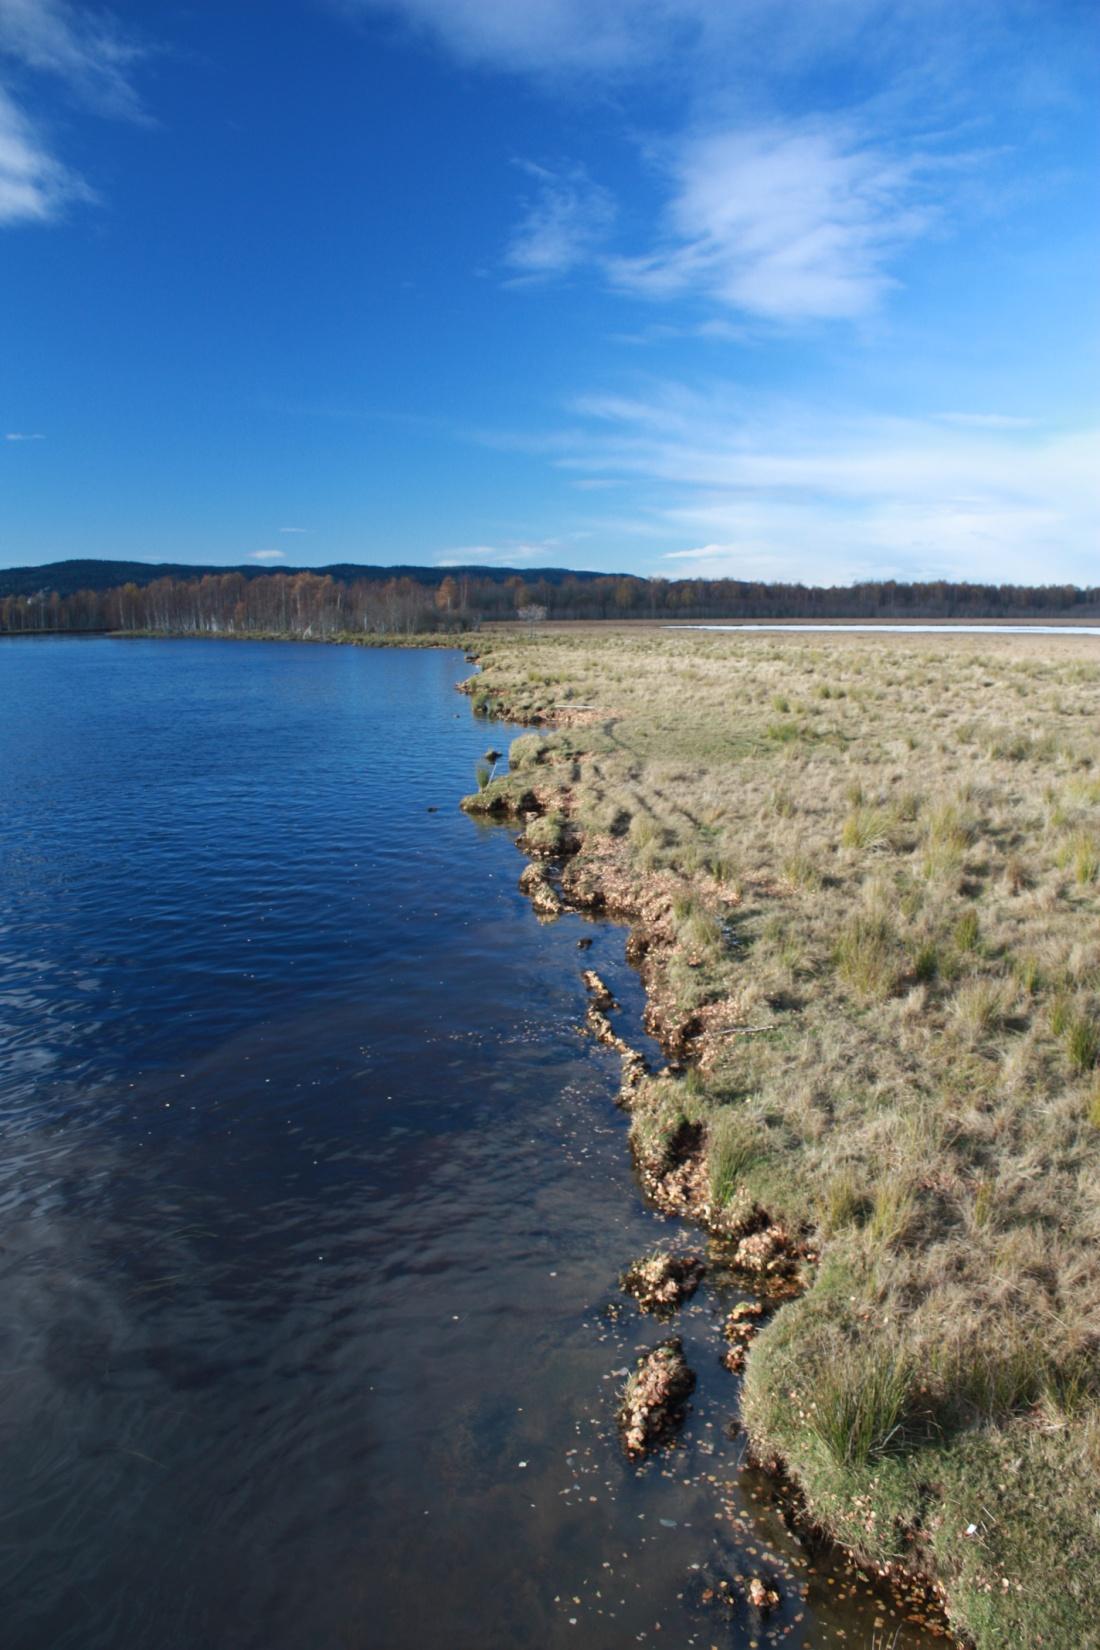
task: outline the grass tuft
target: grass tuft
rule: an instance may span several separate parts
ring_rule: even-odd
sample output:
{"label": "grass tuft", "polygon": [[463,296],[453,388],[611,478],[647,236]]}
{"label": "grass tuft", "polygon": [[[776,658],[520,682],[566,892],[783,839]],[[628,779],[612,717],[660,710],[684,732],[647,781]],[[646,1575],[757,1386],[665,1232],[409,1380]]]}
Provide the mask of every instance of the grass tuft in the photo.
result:
{"label": "grass tuft", "polygon": [[809,1430],[837,1466],[864,1468],[892,1453],[900,1453],[905,1445],[905,1417],[914,1385],[914,1371],[908,1358],[890,1349],[873,1356],[853,1352],[819,1373],[809,1417]]}
{"label": "grass tuft", "polygon": [[897,986],[900,972],[898,946],[896,933],[886,916],[859,913],[850,918],[843,926],[834,948],[834,964],[837,974],[859,997],[869,1000],[881,1000],[891,995]]}
{"label": "grass tuft", "polygon": [[1072,1070],[1079,1073],[1085,1073],[1095,1068],[1100,1058],[1100,1026],[1091,1016],[1079,1013],[1073,1015],[1067,1023],[1064,1034],[1066,1055]]}
{"label": "grass tuft", "polygon": [[706,1153],[709,1193],[712,1206],[719,1211],[728,1206],[742,1187],[748,1174],[764,1155],[760,1139],[760,1127],[735,1110],[727,1107],[716,1112],[708,1126],[706,1141]]}

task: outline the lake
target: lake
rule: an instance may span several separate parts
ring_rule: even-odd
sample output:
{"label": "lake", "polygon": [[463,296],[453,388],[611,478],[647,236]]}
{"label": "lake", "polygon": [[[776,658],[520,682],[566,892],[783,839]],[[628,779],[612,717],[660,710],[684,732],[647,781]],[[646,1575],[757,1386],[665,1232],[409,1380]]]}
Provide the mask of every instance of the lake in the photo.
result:
{"label": "lake", "polygon": [[[866,1581],[800,1547],[765,1479],[741,1469],[734,1380],[717,1365],[713,1321],[730,1303],[704,1289],[678,1323],[700,1382],[681,1447],[636,1468],[623,1458],[614,1427],[620,1372],[665,1332],[624,1304],[617,1275],[645,1247],[686,1237],[642,1206],[628,1161],[615,1058],[583,1038],[582,963],[606,975],[624,1005],[619,1024],[635,1038],[643,1002],[617,927],[571,917],[540,926],[516,886],[523,863],[507,828],[478,826],[456,808],[482,753],[515,731],[478,721],[453,686],[470,668],[456,651],[30,637],[0,642],[0,1125],[0,1429],[0,1558],[6,1650],[399,1650],[692,1645],[871,1643],[876,1623],[899,1621]],[[704,1592],[758,1573],[783,1596],[771,1618],[707,1605]],[[898,1647],[931,1643],[918,1627],[901,1626]]]}

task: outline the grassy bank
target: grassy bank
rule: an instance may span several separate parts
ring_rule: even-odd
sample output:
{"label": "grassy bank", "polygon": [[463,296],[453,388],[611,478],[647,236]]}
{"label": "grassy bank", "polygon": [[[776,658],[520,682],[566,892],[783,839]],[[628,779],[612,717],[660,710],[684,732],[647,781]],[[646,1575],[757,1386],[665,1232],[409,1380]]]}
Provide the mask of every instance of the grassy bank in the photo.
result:
{"label": "grassy bank", "polygon": [[1019,1644],[1073,1650],[1100,1643],[1100,791],[1100,653],[1092,643],[1049,639],[604,633],[480,636],[474,705],[553,724],[512,747],[512,775],[488,783],[483,803],[536,809],[531,848],[571,850],[564,887],[575,903],[604,904],[632,921],[650,998],[650,1022],[672,1057],[672,1073],[642,1083],[631,1100],[634,1144],[649,1187],[669,1189],[718,1234],[777,1233],[802,1247],[801,1294],[779,1306],[750,1349],[740,1403],[758,1454],[784,1461],[816,1519],[869,1560],[921,1569],[944,1587],[953,1619],[984,1650]]}

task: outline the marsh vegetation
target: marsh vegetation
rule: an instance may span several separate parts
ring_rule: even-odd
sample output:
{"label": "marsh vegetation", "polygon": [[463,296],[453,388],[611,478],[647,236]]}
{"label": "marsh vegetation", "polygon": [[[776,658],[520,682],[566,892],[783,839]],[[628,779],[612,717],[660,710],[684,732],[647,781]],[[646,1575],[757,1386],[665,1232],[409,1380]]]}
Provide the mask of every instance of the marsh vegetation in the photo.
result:
{"label": "marsh vegetation", "polygon": [[569,835],[571,887],[609,891],[606,903],[640,925],[653,1026],[672,1055],[670,1072],[643,1081],[631,1104],[638,1157],[682,1177],[691,1159],[696,1210],[716,1232],[783,1231],[803,1245],[802,1290],[770,1316],[748,1353],[740,1403],[758,1457],[784,1461],[814,1517],[865,1558],[922,1570],[945,1588],[954,1621],[985,1650],[1010,1644],[1074,1647],[1095,1643],[1100,1602],[1100,734],[1100,659],[1087,642],[994,638],[725,636],[606,631],[479,638],[478,706],[548,725],[513,745],[511,774],[489,782],[483,800],[536,797],[544,819],[526,837],[544,854]]}

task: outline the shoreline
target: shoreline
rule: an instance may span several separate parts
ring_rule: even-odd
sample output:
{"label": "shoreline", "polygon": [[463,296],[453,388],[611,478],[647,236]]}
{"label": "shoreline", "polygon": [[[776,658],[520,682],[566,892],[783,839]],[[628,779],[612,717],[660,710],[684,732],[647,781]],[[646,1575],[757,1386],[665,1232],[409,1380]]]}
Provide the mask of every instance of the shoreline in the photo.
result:
{"label": "shoreline", "polygon": [[[1096,975],[1084,952],[1100,870],[1090,834],[1100,787],[1077,728],[1100,683],[1094,642],[1085,655],[1052,637],[1025,650],[1008,637],[892,637],[889,652],[865,636],[660,638],[621,631],[603,644],[559,631],[539,639],[496,633],[467,643],[480,672],[461,685],[479,712],[541,729],[514,742],[511,768],[463,805],[522,825],[523,884],[537,911],[598,911],[630,927],[628,955],[646,986],[646,1028],[662,1046],[668,1069],[631,1080],[624,1095],[638,1175],[650,1204],[690,1219],[756,1272],[758,1297],[784,1272],[785,1298],[731,1348],[745,1370],[741,1412],[757,1458],[795,1484],[808,1522],[873,1574],[920,1579],[943,1602],[958,1641],[994,1650],[1007,1643],[1075,1650],[1090,1644],[1100,1581],[1087,1536],[1100,1512],[1091,1467],[1094,1378],[1087,1202],[1100,1118]],[[939,725],[946,713],[980,757],[959,784]],[[1003,1167],[979,1118],[1002,1110],[1014,1118]],[[1033,1194],[1012,1163],[1038,1151],[1049,1169]],[[724,708],[747,688],[762,709],[731,723]],[[940,694],[897,697],[889,688],[935,681]],[[882,792],[911,776],[931,792]],[[1050,815],[1038,834],[1031,809],[1041,796]],[[1043,946],[1041,973],[1026,947]],[[1054,1192],[1061,1161],[1072,1177]]]}
{"label": "shoreline", "polygon": [[[627,956],[644,974],[648,1022],[674,1067],[634,1104],[639,1153],[673,1213],[702,1206],[727,1158],[763,1208],[797,1240],[823,1228],[822,1262],[769,1320],[746,1363],[748,1425],[768,1466],[787,1461],[809,1524],[874,1575],[931,1578],[974,1646],[1083,1650],[1092,1643],[1099,1578],[1086,1538],[1100,1510],[1078,1469],[1089,1457],[1090,1351],[1058,1316],[1055,1268],[1021,1245],[1051,1214],[1018,1229],[986,1158],[949,1159],[954,1142],[942,1133],[922,1139],[929,1103],[893,1119],[911,1138],[918,1178],[904,1180],[882,1150],[887,1175],[860,1185],[857,1136],[850,1174],[795,1198],[770,1153],[736,1132],[711,1142],[708,1089],[731,1049],[786,1050],[800,1082],[814,1060],[815,1000],[875,1034],[882,1013],[903,1046],[924,1021],[962,1073],[959,1102],[995,1114],[993,1071],[1001,1046],[1014,1072],[1025,1054],[1039,1059],[1032,1082],[1065,1086],[1060,1109],[1083,1107],[1085,1136],[1056,1144],[1068,1170],[1095,1162],[1088,1125],[1100,1129],[1100,1097],[1090,1103],[1085,1084],[1100,1075],[1085,1014],[1098,1010],[1100,978],[1082,941],[1058,952],[1052,912],[1072,940],[1094,905],[1100,863],[1085,837],[1100,784],[1081,718],[1100,684],[1091,638],[922,636],[816,635],[644,636],[638,626],[598,625],[578,627],[324,641],[453,648],[481,670],[457,685],[481,714],[544,730],[513,742],[513,773],[491,779],[473,812],[533,814],[528,869],[533,908],[549,916],[565,902],[649,929]],[[1008,1362],[876,1366],[879,1348],[906,1341],[875,1324],[886,1299],[873,1245],[917,1287],[922,1229],[942,1205],[964,1229],[974,1268],[997,1268],[992,1239],[1006,1243],[1003,1285],[1018,1290],[1004,1323]],[[749,798],[740,823],[763,801],[767,854],[731,872],[720,841],[686,874],[687,856],[719,835],[691,765],[710,761],[689,691],[708,674],[724,696],[753,682],[760,709],[723,732],[720,757]],[[769,908],[807,923],[835,887],[871,895],[870,918],[853,917],[860,944],[894,946],[885,985],[863,972],[863,956],[805,955]],[[877,721],[892,738],[866,771],[892,785],[910,770],[928,794],[872,792],[853,779],[827,851],[812,836],[821,798],[790,793],[782,777],[840,786],[828,765],[861,775]],[[835,1454],[827,1474],[818,1448],[826,1422],[859,1429],[865,1398],[887,1417],[856,1465]],[[1043,837],[1013,835],[995,814],[998,793],[1026,798],[1042,783]],[[955,928],[904,955],[910,896],[920,891]],[[1041,962],[998,941],[1006,920],[1048,928]],[[746,1014],[714,971],[721,957],[751,975],[746,998],[776,1009]],[[656,795],[662,818],[688,821],[667,853],[645,813]],[[1032,1152],[1044,1150],[1032,1092],[1015,1078]],[[953,1379],[979,1423],[936,1417]],[[943,788],[954,750],[939,725],[951,715],[968,773]],[[762,1101],[746,1111],[754,1131],[788,1149]],[[819,1361],[831,1346],[872,1359],[851,1371]],[[611,806],[622,774],[631,779],[635,820]],[[1010,1337],[1043,1313],[1038,1348]],[[721,1242],[742,1218],[722,1197]],[[662,790],[640,784],[658,753]],[[815,1414],[822,1379],[833,1410]],[[1065,1065],[1079,1035],[1090,1052]],[[1070,1204],[1065,1175],[1050,1195]],[[890,1443],[912,1425],[912,1449]],[[998,1007],[989,991],[1020,994]],[[888,692],[909,680],[916,696]],[[969,1356],[961,1337],[947,1352]],[[177,638],[323,640],[289,637]]]}
{"label": "shoreline", "polygon": [[[714,1271],[735,1276],[752,1303],[735,1309],[713,1335],[715,1358],[733,1375],[742,1375],[758,1330],[808,1287],[803,1269],[819,1262],[808,1234],[792,1234],[756,1203],[732,1215],[712,1208],[696,1156],[647,1140],[645,1087],[690,1080],[703,1027],[671,1018],[655,987],[659,953],[673,949],[643,892],[613,876],[569,877],[570,866],[582,842],[565,834],[548,846],[540,845],[539,822],[559,816],[569,820],[569,786],[564,777],[552,785],[522,783],[508,789],[508,774],[460,801],[467,814],[522,828],[515,844],[528,860],[518,882],[539,920],[550,921],[565,913],[602,917],[627,930],[626,961],[640,977],[645,993],[643,1028],[659,1046],[667,1064],[661,1072],[650,1072],[643,1056],[615,1031],[606,1011],[615,1006],[602,979],[582,969],[589,1000],[585,1032],[620,1056],[622,1081],[615,1103],[631,1117],[629,1144],[642,1199],[664,1216],[684,1220],[708,1240],[709,1251],[698,1276]],[[846,1542],[810,1513],[802,1487],[779,1456],[757,1448],[747,1427],[745,1465],[765,1473],[773,1483],[790,1525],[804,1541],[836,1552],[895,1591],[895,1602],[912,1612],[918,1602],[927,1614],[921,1625],[964,1650],[972,1650],[972,1641],[951,1627],[944,1589],[920,1567],[880,1562]],[[644,1441],[631,1393],[680,1345],[674,1334],[641,1359],[624,1389],[618,1421],[627,1458],[640,1459],[672,1440],[682,1419],[682,1388],[658,1389]],[[501,700],[474,709],[486,718],[550,730],[588,725],[589,709],[530,721],[522,709]],[[636,1258],[623,1276],[628,1292],[639,1293],[627,1279],[662,1258],[676,1266],[682,1257],[658,1245],[650,1256]],[[668,1282],[668,1304],[657,1318],[669,1332],[676,1312],[695,1283],[683,1294]],[[480,679],[480,666],[455,688],[472,699]],[[467,662],[477,663],[476,648],[466,648]]]}

